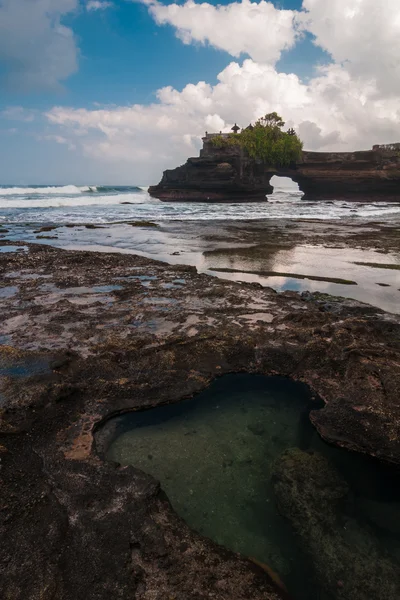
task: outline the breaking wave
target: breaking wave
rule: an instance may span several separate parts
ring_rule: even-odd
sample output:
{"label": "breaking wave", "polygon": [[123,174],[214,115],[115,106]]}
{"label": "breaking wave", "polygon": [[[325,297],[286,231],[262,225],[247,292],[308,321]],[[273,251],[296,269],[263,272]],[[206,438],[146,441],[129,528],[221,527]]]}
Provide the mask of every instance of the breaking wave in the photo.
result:
{"label": "breaking wave", "polygon": [[387,221],[400,217],[400,204],[387,202],[369,202],[367,197],[364,202],[325,201],[311,202],[302,200],[302,192],[292,187],[286,187],[279,182],[274,189],[274,194],[267,197],[265,202],[236,203],[162,202],[149,196],[146,187],[132,186],[106,186],[94,185],[78,186],[74,185],[58,186],[0,186],[0,220],[1,224],[30,222],[39,223],[91,222],[95,223],[116,222],[130,219],[137,220],[160,220],[164,221],[185,220],[209,220],[214,221],[231,220],[286,219],[316,219],[320,220],[333,219],[369,220],[378,218]]}
{"label": "breaking wave", "polygon": [[79,195],[87,193],[100,194],[113,194],[135,192],[147,192],[148,187],[128,186],[86,186],[67,185],[63,186],[45,186],[19,187],[15,186],[9,187],[4,187],[0,186],[0,198],[3,196],[32,196],[63,195],[67,196],[74,195]]}
{"label": "breaking wave", "polygon": [[12,187],[0,188],[0,196],[17,195],[31,195],[36,194],[40,195],[55,194],[78,194],[90,192],[97,192],[97,186],[84,186],[80,187],[73,185],[67,185],[65,186],[53,186],[41,187],[37,186],[33,187]]}
{"label": "breaking wave", "polygon": [[148,196],[141,193],[124,193],[126,194],[102,195],[78,195],[71,197],[31,198],[20,198],[16,197],[5,199],[0,197],[0,209],[10,209],[49,208],[72,207],[86,206],[107,205],[109,206],[121,204],[138,204],[158,202],[160,201],[153,199]]}
{"label": "breaking wave", "polygon": [[119,193],[123,192],[123,193],[147,191],[148,188],[141,187],[137,186],[97,186],[96,185],[95,190],[100,193]]}

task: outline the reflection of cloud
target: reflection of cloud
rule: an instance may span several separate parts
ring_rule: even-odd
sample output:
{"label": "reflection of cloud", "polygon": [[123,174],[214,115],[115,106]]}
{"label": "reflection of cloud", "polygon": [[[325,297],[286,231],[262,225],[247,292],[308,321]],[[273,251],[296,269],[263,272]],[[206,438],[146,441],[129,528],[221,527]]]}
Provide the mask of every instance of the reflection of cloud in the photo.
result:
{"label": "reflection of cloud", "polygon": [[289,271],[293,273],[294,272],[299,272],[295,266],[297,261],[296,258],[299,248],[296,246],[290,248],[278,251],[271,257],[272,261],[270,269],[271,271],[280,272],[285,272]]}
{"label": "reflection of cloud", "polygon": [[276,270],[273,266],[276,260],[276,256],[280,254],[281,250],[271,245],[263,244],[258,244],[253,246],[229,248],[223,249],[218,249],[204,252],[204,258],[209,268],[213,267],[220,268],[227,268],[245,272],[256,271],[269,271]]}
{"label": "reflection of cloud", "polygon": [[304,280],[300,280],[289,278],[282,278],[279,284],[275,280],[279,278],[271,278],[275,281],[274,286],[273,284],[274,289],[279,289],[279,291],[295,291],[299,292],[307,289],[304,284]]}
{"label": "reflection of cloud", "polygon": [[[278,292],[293,291],[299,293],[307,291],[312,292],[320,292],[333,296],[357,300],[396,314],[400,313],[400,305],[397,295],[389,288],[383,288],[371,289],[367,287],[357,286],[349,286],[331,283],[307,280],[298,280],[293,278],[275,277],[264,277],[248,273],[240,273],[212,272],[213,275],[222,279],[233,281],[239,281],[252,283],[255,282],[260,284],[264,287],[271,288]],[[329,304],[329,298],[325,301]]]}
{"label": "reflection of cloud", "polygon": [[349,294],[347,290],[348,286],[328,282],[305,279],[299,279],[292,277],[270,277],[265,278],[269,285],[278,291],[291,291],[302,292],[304,291],[325,293],[338,296],[355,297],[353,294]]}

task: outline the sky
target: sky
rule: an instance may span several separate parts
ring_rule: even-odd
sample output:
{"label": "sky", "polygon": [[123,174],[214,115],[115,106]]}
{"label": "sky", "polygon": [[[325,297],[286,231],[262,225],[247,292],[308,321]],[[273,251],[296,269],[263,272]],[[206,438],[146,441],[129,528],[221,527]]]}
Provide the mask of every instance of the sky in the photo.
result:
{"label": "sky", "polygon": [[348,151],[372,148],[372,144],[400,142],[400,0],[285,0],[250,2],[209,1],[165,2],[149,0],[0,0],[0,184],[146,185],[158,182],[163,170],[183,164],[188,156],[197,156],[204,131],[228,131],[236,121],[242,127],[268,112],[277,111],[284,118],[287,127],[294,127],[309,151]]}

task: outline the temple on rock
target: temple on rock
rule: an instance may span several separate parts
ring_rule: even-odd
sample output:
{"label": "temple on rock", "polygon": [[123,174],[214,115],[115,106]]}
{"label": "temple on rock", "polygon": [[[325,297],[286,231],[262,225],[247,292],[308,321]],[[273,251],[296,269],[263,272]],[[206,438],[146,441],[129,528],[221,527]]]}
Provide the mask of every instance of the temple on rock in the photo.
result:
{"label": "temple on rock", "polygon": [[[349,152],[317,152],[303,151],[299,160],[287,167],[278,167],[266,164],[247,155],[241,146],[234,144],[217,145],[213,141],[216,137],[229,138],[233,133],[206,133],[203,139],[203,146],[198,157],[189,158],[185,164],[175,169],[165,171],[159,185],[149,187],[149,194],[163,201],[232,202],[267,201],[266,195],[272,194],[273,190],[269,180],[275,175],[288,177],[298,184],[305,200],[400,201],[400,143],[373,146],[372,150]],[[240,130],[236,122],[232,130],[235,134]]]}

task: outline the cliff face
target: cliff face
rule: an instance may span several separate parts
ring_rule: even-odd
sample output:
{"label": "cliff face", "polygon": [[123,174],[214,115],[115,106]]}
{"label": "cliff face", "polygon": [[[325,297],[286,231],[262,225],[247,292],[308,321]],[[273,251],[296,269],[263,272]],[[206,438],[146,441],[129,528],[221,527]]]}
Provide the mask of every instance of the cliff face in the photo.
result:
{"label": "cliff face", "polygon": [[204,202],[265,201],[265,196],[274,190],[269,181],[273,175],[286,176],[297,182],[304,195],[304,200],[325,200],[330,199],[366,201],[387,200],[400,201],[400,145],[382,146],[374,146],[373,150],[343,153],[303,152],[301,160],[287,168],[275,168],[248,157],[237,147],[218,149],[213,146],[208,138],[204,138],[204,145],[199,158],[189,158],[185,164],[175,169],[165,171],[159,184],[148,189],[151,195],[164,201],[200,201]]}
{"label": "cliff face", "polygon": [[400,151],[376,147],[376,150],[345,153],[331,153],[303,152],[302,160],[290,170],[277,172],[278,175],[286,175],[296,181],[305,195],[304,198],[310,200],[331,199],[368,201],[369,200],[389,200],[400,201]]}

